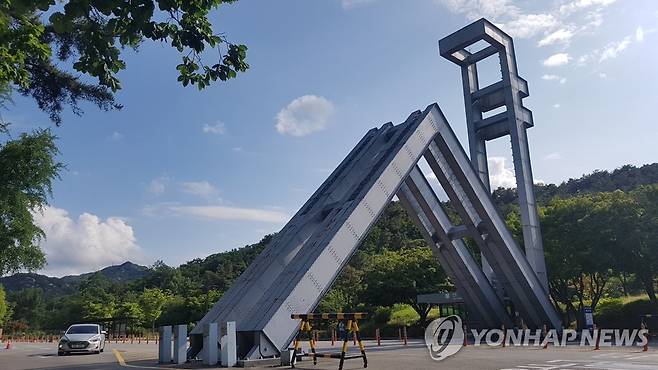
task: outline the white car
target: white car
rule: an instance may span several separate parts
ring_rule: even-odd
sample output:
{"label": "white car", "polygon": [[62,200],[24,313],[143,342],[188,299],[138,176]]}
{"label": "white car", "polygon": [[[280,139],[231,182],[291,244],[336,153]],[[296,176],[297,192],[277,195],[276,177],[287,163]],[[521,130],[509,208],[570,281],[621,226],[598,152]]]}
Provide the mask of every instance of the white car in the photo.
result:
{"label": "white car", "polygon": [[58,355],[60,356],[72,353],[93,353],[97,354],[103,352],[105,348],[105,340],[106,332],[101,329],[100,325],[96,324],[75,324],[70,326],[60,340],[58,347]]}

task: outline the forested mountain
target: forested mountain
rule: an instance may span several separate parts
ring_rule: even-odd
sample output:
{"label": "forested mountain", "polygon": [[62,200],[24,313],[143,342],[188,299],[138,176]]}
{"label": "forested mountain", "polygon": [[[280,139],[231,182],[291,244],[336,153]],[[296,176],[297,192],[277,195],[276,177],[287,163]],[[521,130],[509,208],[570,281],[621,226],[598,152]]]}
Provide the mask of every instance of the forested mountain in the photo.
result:
{"label": "forested mountain", "polygon": [[59,278],[42,275],[34,273],[19,273],[11,276],[0,278],[0,282],[8,292],[31,288],[37,288],[42,290],[45,296],[54,296],[75,293],[81,283],[97,273],[112,282],[118,283],[134,281],[147,275],[149,270],[148,267],[135,264],[128,261],[120,265],[108,266],[96,272],[91,272],[79,275],[70,275]]}
{"label": "forested mountain", "polygon": [[[535,184],[535,192],[537,200],[539,204],[545,204],[555,197],[563,198],[598,192],[611,192],[616,190],[629,191],[634,189],[642,185],[658,184],[658,162],[637,167],[630,165],[626,165],[612,171],[602,170],[597,170],[590,174],[583,175],[582,177],[575,179],[570,179],[558,185],[554,184]],[[495,203],[500,209],[502,213],[507,214],[509,210],[509,206],[515,204],[517,196],[516,189],[510,188],[497,188],[492,195]]]}

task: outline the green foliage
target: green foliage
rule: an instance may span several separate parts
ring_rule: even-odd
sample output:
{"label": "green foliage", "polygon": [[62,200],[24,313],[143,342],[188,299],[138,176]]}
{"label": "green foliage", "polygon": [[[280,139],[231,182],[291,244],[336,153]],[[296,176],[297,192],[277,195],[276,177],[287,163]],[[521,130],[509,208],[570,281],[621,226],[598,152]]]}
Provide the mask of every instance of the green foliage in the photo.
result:
{"label": "green foliage", "polygon": [[8,320],[10,316],[8,315],[10,311],[6,299],[6,294],[4,289],[2,285],[0,285],[0,329],[4,324],[7,320]]}
{"label": "green foliage", "polygon": [[153,329],[155,327],[155,323],[162,313],[164,306],[172,297],[171,295],[157,288],[153,288],[151,289],[145,289],[140,296],[140,303],[143,310],[144,318],[146,323],[151,323]]}
{"label": "green foliage", "polygon": [[124,318],[130,318],[135,325],[141,325],[144,321],[144,311],[142,307],[139,303],[130,301],[123,301],[119,306],[116,313],[117,317]]}
{"label": "green foliage", "polygon": [[[631,299],[607,299],[602,301],[594,314],[595,323],[600,327],[607,328],[638,328],[642,317],[648,314],[656,316],[658,313],[658,308],[644,297],[634,297]],[[653,326],[650,330],[656,330]]]}
{"label": "green foliage", "polygon": [[[654,184],[658,184],[658,162],[637,167],[632,165],[625,165],[612,171],[597,171],[575,179],[570,179],[558,185],[552,184],[534,185],[537,201],[541,204],[547,204],[554,198],[566,198],[601,192],[612,192],[619,190],[629,192],[641,186]],[[499,188],[494,191],[492,195],[494,202],[504,216],[514,209],[517,200],[516,189],[508,188]]]}
{"label": "green foliage", "polygon": [[364,282],[368,288],[362,296],[363,300],[373,305],[390,306],[396,303],[403,303],[414,304],[418,294],[435,292],[446,286],[446,275],[436,262],[429,248],[406,248],[395,251],[385,251],[381,254],[373,255],[371,260],[368,264],[364,277]]}
{"label": "green foliage", "polygon": [[409,305],[405,304],[395,304],[391,310],[390,317],[387,323],[394,326],[411,326],[419,321],[420,317],[414,308]]}
{"label": "green foliage", "polygon": [[[236,0],[181,1],[159,0],[127,1],[111,0],[67,0],[58,5],[54,0],[22,1],[5,0],[0,2],[0,88],[15,85],[21,93],[32,96],[41,108],[49,113],[52,120],[59,124],[62,105],[70,105],[76,115],[81,112],[77,102],[87,100],[106,110],[120,107],[114,100],[114,93],[122,87],[116,75],[127,66],[121,58],[121,51],[127,47],[137,49],[143,41],[148,40],[167,43],[181,54],[181,63],[175,66],[179,73],[178,81],[184,86],[196,84],[200,90],[217,80],[225,81],[248,69],[246,62],[246,46],[229,42],[224,34],[214,32],[208,18],[210,11]],[[97,79],[97,85],[80,81],[79,77],[60,67],[60,62],[72,61],[73,70]],[[213,49],[219,52],[218,59],[206,65],[203,56],[205,52]]]}
{"label": "green foliage", "polygon": [[[629,241],[625,236],[637,220],[637,209],[631,198],[621,190],[611,193],[598,193],[563,199],[555,199],[542,211],[542,225],[546,260],[549,270],[550,292],[553,299],[566,307],[568,315],[580,318],[579,313],[586,304],[595,309],[599,301],[603,296],[607,282],[613,274],[613,267],[618,263],[620,256],[624,254],[624,248]],[[576,308],[573,304],[574,300],[578,302]]]}
{"label": "green foliage", "polygon": [[11,307],[13,311],[13,320],[22,321],[39,328],[46,318],[46,304],[44,300],[42,291],[39,289],[25,289],[17,292],[9,292],[7,295],[7,300],[11,302]]}
{"label": "green foliage", "polygon": [[97,272],[90,277],[80,285],[79,289],[82,306],[83,317],[88,320],[95,320],[113,317],[117,312],[115,298],[111,293],[112,283],[101,274]]}
{"label": "green foliage", "polygon": [[658,245],[656,241],[658,225],[658,185],[640,186],[632,192],[617,191],[606,193],[593,193],[564,199],[556,198],[542,210],[542,225],[547,265],[549,270],[551,297],[566,308],[568,317],[577,317],[582,307],[586,304],[596,308],[598,302],[606,293],[606,286],[611,279],[621,285],[625,292],[629,286],[629,280],[640,280],[651,302],[656,306],[655,280],[658,269]]}
{"label": "green foliage", "polygon": [[631,193],[632,200],[635,213],[635,217],[627,222],[627,226],[631,227],[625,237],[624,250],[617,261],[618,268],[627,273],[634,273],[642,283],[651,302],[658,307],[658,299],[656,295],[654,282],[658,271],[658,184],[639,187]]}
{"label": "green foliage", "polygon": [[421,240],[422,236],[406,213],[406,212],[398,201],[389,205],[382,214],[377,222],[371,229],[359,247],[359,251],[370,254],[376,253],[380,253],[385,250],[398,250],[407,247],[412,247],[416,245],[416,241]]}
{"label": "green foliage", "polygon": [[618,322],[623,320],[623,316],[622,311],[623,311],[624,303],[623,299],[619,298],[610,298],[606,299],[602,299],[594,312],[595,320],[598,326],[602,325],[607,328],[614,322]]}
{"label": "green foliage", "polygon": [[444,271],[437,263],[430,249],[426,247],[418,247],[414,248],[405,248],[395,251],[386,250],[380,254],[372,255],[365,270],[363,280],[366,287],[361,296],[361,301],[366,302],[370,305],[383,306],[391,306],[397,303],[405,303],[411,305],[417,312],[423,325],[429,311],[429,306],[417,303],[417,295],[444,291],[451,288]]}
{"label": "green foliage", "polygon": [[31,134],[22,134],[19,139],[7,141],[0,146],[0,275],[18,271],[22,269],[33,270],[40,268],[45,264],[45,257],[36,243],[43,237],[43,233],[34,222],[32,212],[39,209],[47,204],[47,198],[51,192],[53,180],[58,177],[63,165],[54,160],[58,152],[55,143],[55,138],[49,130],[38,130]]}
{"label": "green foliage", "polygon": [[328,313],[331,312],[347,312],[348,298],[343,290],[335,289],[331,289],[323,298],[315,311]]}

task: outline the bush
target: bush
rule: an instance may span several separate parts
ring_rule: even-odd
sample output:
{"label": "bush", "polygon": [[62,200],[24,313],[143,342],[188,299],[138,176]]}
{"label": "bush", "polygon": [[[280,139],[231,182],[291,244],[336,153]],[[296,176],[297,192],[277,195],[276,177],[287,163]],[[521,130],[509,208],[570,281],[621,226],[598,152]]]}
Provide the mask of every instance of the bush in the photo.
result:
{"label": "bush", "polygon": [[398,326],[411,326],[417,322],[421,318],[418,314],[410,305],[404,304],[395,304],[392,309],[388,323],[389,325]]}
{"label": "bush", "polygon": [[626,300],[615,298],[602,300],[598,305],[595,312],[595,323],[602,328],[639,328],[643,316],[649,314],[658,315],[658,308],[652,304],[649,300],[645,298]]}

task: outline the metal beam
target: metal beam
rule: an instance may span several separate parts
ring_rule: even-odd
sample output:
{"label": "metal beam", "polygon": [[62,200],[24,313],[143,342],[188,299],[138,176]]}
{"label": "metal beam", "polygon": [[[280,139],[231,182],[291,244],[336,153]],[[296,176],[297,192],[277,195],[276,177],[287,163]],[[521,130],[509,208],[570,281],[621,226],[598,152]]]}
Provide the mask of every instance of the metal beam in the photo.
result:
{"label": "metal beam", "polygon": [[537,276],[533,271],[525,256],[514,240],[504,221],[497,211],[486,188],[473,169],[469,160],[457,138],[441,113],[442,119],[438,120],[439,132],[425,154],[425,158],[463,220],[471,230],[479,229],[486,236],[478,238],[476,233],[471,232],[482,252],[489,262],[506,293],[510,295],[515,305],[521,312],[526,324],[531,327],[539,328],[546,324],[561,329],[561,321],[544,290]]}
{"label": "metal beam", "polygon": [[[486,141],[510,135],[512,152],[525,249],[529,262],[540,281],[543,288],[548,296],[548,283],[538,215],[533,186],[533,180],[526,129],[533,126],[532,113],[523,106],[522,99],[528,96],[528,83],[518,75],[513,41],[511,37],[485,19],[481,19],[448,36],[439,41],[439,49],[442,56],[461,67],[465,107],[469,139],[470,158],[483,183],[489,189],[489,180],[486,157]],[[484,88],[479,87],[476,64],[484,58],[498,54],[501,70],[501,81]],[[478,41],[485,41],[490,45],[483,50],[472,55],[465,49]],[[482,113],[504,106],[507,111],[483,120]],[[486,259],[482,266],[487,270]],[[457,58],[453,55],[463,55],[463,58]]]}
{"label": "metal beam", "polygon": [[[480,322],[480,327],[491,328],[504,326],[511,327],[512,322],[501,301],[462,240],[452,240],[447,231],[454,228],[441,203],[419,168],[415,166],[398,193],[398,197],[425,238],[428,244],[432,249],[436,258],[449,275],[466,303],[469,310]],[[438,243],[433,240],[433,234],[439,239]]]}

